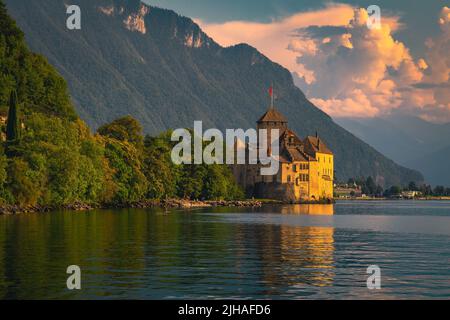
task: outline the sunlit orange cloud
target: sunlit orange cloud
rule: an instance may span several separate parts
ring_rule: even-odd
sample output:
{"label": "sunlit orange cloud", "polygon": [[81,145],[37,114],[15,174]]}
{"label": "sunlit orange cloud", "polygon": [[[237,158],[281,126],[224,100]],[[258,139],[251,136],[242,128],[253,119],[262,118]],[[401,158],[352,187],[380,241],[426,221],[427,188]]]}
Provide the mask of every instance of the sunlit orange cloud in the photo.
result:
{"label": "sunlit orange cloud", "polygon": [[[332,3],[322,9],[311,11],[297,13],[280,20],[274,20],[268,23],[263,23],[244,21],[231,21],[223,23],[207,23],[198,18],[194,21],[210,36],[221,45],[226,47],[242,43],[246,43],[256,48],[270,59],[280,64],[288,69],[292,72],[297,72],[301,74],[305,74],[304,66],[298,64],[296,60],[299,53],[287,49],[290,44],[297,29],[305,28],[311,26],[347,26],[353,17],[355,8],[352,5]],[[389,25],[392,31],[396,31],[402,27],[398,17],[394,16],[383,17],[383,23]]]}
{"label": "sunlit orange cloud", "polygon": [[199,19],[195,19],[195,22],[199,24],[204,31],[216,41],[223,46],[229,46],[241,43],[246,43],[256,48],[270,59],[280,64],[293,72],[303,71],[296,61],[297,53],[287,49],[288,46],[296,30],[310,26],[343,26],[347,25],[353,16],[354,7],[346,4],[331,4],[323,9],[312,11],[298,13],[280,20],[274,20],[268,23],[262,23],[243,21],[232,21],[218,24],[212,23],[206,23]]}

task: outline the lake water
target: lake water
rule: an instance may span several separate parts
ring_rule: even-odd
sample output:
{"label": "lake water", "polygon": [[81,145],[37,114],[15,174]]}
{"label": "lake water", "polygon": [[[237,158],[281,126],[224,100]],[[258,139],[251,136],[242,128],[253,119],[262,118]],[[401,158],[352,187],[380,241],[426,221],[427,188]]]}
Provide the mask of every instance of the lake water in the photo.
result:
{"label": "lake water", "polygon": [[[332,205],[298,205],[265,207],[257,209],[239,208],[227,208],[164,212],[157,210],[102,210],[86,212],[59,212],[37,215],[0,216],[0,298],[7,299],[194,299],[198,298],[317,299],[375,299],[450,298],[450,202],[400,201],[366,202],[345,201]],[[69,265],[79,265],[82,273],[82,290],[70,292],[66,287],[66,270]],[[371,264],[381,267],[381,290],[369,290],[366,285],[367,269]]]}

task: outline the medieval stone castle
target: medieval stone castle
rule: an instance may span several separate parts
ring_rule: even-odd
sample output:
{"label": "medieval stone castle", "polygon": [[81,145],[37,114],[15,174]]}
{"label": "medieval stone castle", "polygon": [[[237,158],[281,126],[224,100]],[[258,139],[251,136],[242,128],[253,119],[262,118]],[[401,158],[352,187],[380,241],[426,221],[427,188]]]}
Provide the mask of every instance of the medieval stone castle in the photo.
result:
{"label": "medieval stone castle", "polygon": [[[260,172],[261,164],[233,165],[233,172],[236,179],[246,192],[247,196],[264,199],[274,199],[292,202],[327,200],[333,198],[334,162],[334,155],[318,135],[305,137],[304,141],[288,128],[288,122],[284,116],[272,106],[257,122],[257,130],[267,129],[270,134],[271,129],[279,129],[279,170],[277,174],[272,176],[263,176]],[[257,149],[261,147],[258,142]]]}

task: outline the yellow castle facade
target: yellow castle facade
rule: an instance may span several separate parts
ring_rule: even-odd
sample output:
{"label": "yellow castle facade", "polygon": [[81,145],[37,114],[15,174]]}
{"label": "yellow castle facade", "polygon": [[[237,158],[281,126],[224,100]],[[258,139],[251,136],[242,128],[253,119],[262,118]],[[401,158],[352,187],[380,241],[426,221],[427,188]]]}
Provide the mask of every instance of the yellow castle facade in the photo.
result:
{"label": "yellow castle facade", "polygon": [[268,111],[257,121],[257,129],[267,129],[269,136],[272,129],[279,129],[278,141],[279,145],[279,170],[277,174],[272,176],[263,176],[260,171],[261,165],[234,165],[233,170],[236,180],[246,191],[247,195],[257,198],[274,199],[292,202],[327,200],[333,198],[334,174],[334,156],[332,152],[318,135],[308,136],[302,140],[288,127],[288,121],[280,112],[271,106]]}

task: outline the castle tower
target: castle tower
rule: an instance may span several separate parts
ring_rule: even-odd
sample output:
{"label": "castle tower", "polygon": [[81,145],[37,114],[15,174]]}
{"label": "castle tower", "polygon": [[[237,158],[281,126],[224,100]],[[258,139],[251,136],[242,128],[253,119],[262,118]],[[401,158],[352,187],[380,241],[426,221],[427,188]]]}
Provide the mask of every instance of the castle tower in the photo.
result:
{"label": "castle tower", "polygon": [[257,130],[263,129],[267,129],[267,142],[270,146],[271,138],[271,130],[275,129],[279,129],[279,135],[275,139],[279,139],[282,134],[287,130],[287,126],[288,122],[284,116],[277,110],[275,109],[274,104],[274,100],[273,83],[269,90],[269,94],[271,101],[270,106],[268,110],[257,122]]}
{"label": "castle tower", "polygon": [[282,134],[288,129],[288,122],[284,116],[272,106],[271,106],[267,112],[257,121],[257,130],[263,129],[267,129],[267,142],[270,146],[271,136],[271,129],[279,129],[279,135],[275,139],[279,139]]}

